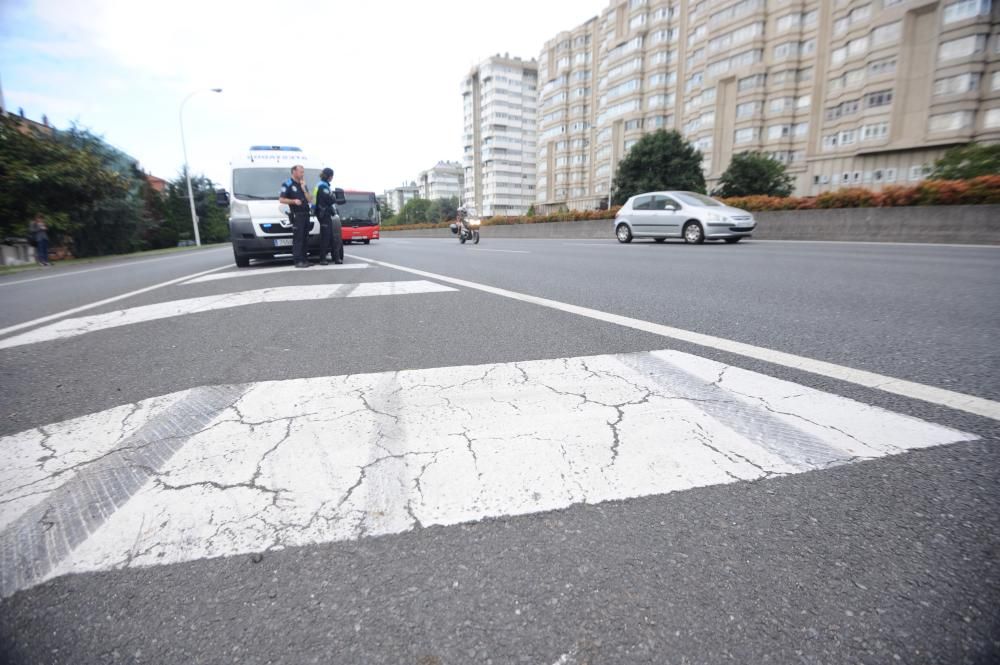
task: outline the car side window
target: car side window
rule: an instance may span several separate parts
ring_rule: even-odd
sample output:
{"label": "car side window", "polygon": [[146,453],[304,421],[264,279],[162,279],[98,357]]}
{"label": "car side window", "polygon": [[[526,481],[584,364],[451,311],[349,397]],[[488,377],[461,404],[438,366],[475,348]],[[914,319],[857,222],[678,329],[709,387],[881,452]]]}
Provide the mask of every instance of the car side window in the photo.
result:
{"label": "car side window", "polygon": [[663,209],[671,208],[678,209],[682,207],[678,201],[669,197],[664,197],[663,205]]}
{"label": "car side window", "polygon": [[659,195],[653,197],[650,209],[660,211],[665,210],[667,203],[667,197]]}
{"label": "car side window", "polygon": [[633,210],[649,210],[651,205],[652,200],[652,196],[644,196],[642,197],[638,197],[634,202],[632,206]]}

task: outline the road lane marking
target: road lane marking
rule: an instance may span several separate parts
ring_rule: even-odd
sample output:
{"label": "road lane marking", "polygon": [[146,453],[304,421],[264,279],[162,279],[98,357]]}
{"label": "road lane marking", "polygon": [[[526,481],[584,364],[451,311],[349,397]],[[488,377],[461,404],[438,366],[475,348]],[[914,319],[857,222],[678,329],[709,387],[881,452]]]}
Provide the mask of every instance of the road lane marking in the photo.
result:
{"label": "road lane marking", "polygon": [[651,322],[469,281],[373,259],[367,259],[371,263],[439,281],[606,322],[782,366],[815,374],[993,419],[1000,420],[1000,402],[832,363]]}
{"label": "road lane marking", "polygon": [[455,289],[425,280],[374,282],[287,286],[213,295],[158,303],[83,317],[68,319],[15,336],[0,340],[0,349],[67,338],[107,329],[223,309],[267,303],[305,301],[335,298],[350,298],[448,292],[455,292]]}
{"label": "road lane marking", "polygon": [[[228,272],[218,273],[195,278],[184,282],[185,285],[242,277],[266,275],[288,272],[302,272],[302,270],[291,266],[244,268]],[[305,274],[321,271],[337,271],[368,268],[368,263],[347,263],[340,265],[313,265],[311,269],[307,269]]]}
{"label": "road lane marking", "polygon": [[67,310],[0,329],[0,335],[5,335],[20,330],[72,315],[81,312],[169,286],[183,282],[190,279],[209,274],[231,267],[230,262],[225,265],[177,278],[139,289]]}
{"label": "road lane marking", "polygon": [[469,248],[470,251],[492,252],[505,253],[517,253],[526,254],[532,252],[525,250],[506,250],[498,249],[476,248]]}
{"label": "road lane marking", "polygon": [[[123,263],[80,270],[75,270],[70,269],[66,272],[53,273],[48,275],[15,281],[8,281],[0,282],[0,287],[27,283],[63,277],[71,277],[87,273],[125,267],[133,267],[137,265],[144,265],[155,262],[176,259],[179,255],[173,255],[164,257],[156,258],[134,260]],[[204,250],[205,254],[215,251],[219,251],[226,248],[218,248],[214,249]],[[179,256],[188,256],[185,254]]]}
{"label": "road lane marking", "polygon": [[921,448],[977,439],[974,435],[676,350],[275,381],[186,391],[0,438],[0,561],[2,597],[60,574],[169,563],[402,532],[429,525],[453,525],[494,517],[524,514],[818,470]]}

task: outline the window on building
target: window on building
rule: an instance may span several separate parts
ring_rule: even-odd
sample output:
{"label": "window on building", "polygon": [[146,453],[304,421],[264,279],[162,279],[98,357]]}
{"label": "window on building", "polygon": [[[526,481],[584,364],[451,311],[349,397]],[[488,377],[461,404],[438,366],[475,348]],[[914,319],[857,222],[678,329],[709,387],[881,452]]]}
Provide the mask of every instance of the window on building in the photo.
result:
{"label": "window on building", "polygon": [[864,141],[878,140],[886,138],[888,134],[888,122],[877,122],[863,125],[861,131],[861,140]]}
{"label": "window on building", "polygon": [[988,15],[990,12],[991,4],[990,0],[960,0],[944,6],[942,14],[944,25],[960,21],[971,19],[981,15]]}
{"label": "window on building", "polygon": [[979,34],[977,35],[971,35],[961,38],[942,42],[939,48],[938,55],[938,62],[940,63],[961,58],[967,57],[984,52],[986,45],[986,34]]}
{"label": "window on building", "polygon": [[762,107],[762,102],[758,101],[751,101],[737,104],[735,111],[737,118],[742,118],[751,117],[759,113]]}
{"label": "window on building", "polygon": [[934,132],[956,131],[969,128],[973,125],[973,111],[959,111],[955,112],[931,115],[929,119],[929,131]]}
{"label": "window on building", "polygon": [[791,135],[791,126],[786,124],[781,124],[777,125],[772,125],[768,127],[767,136],[768,140],[776,140],[787,137]]}
{"label": "window on building", "polygon": [[758,140],[760,135],[760,127],[754,127],[752,128],[747,128],[739,129],[734,132],[734,144],[743,144],[752,142]]}
{"label": "window on building", "polygon": [[867,94],[864,98],[865,102],[865,108],[870,108],[888,105],[892,103],[893,95],[892,90],[884,90]]}
{"label": "window on building", "polygon": [[942,96],[959,95],[974,91],[978,89],[981,75],[977,72],[972,72],[949,77],[938,79],[934,82],[934,96]]}
{"label": "window on building", "polygon": [[1000,108],[992,108],[994,109],[989,109],[984,112],[983,121],[983,127],[992,129],[1000,127]]}
{"label": "window on building", "polygon": [[897,42],[901,34],[902,21],[897,21],[892,23],[880,26],[874,29],[871,34],[871,42],[872,46],[877,46]]}

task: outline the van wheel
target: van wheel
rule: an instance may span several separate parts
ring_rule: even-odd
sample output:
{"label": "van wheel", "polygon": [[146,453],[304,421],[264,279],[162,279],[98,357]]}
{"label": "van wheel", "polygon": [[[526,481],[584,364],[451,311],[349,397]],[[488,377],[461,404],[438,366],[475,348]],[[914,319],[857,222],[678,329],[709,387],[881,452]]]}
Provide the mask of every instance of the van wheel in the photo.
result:
{"label": "van wheel", "polygon": [[239,253],[234,244],[233,249],[235,263],[238,267],[242,268],[249,267],[250,260],[249,256]]}
{"label": "van wheel", "polygon": [[704,241],[704,233],[701,226],[698,222],[693,221],[686,223],[683,229],[683,236],[686,243],[693,244],[702,244]]}
{"label": "van wheel", "polygon": [[622,223],[617,226],[616,231],[616,237],[620,243],[630,243],[633,238],[632,234],[627,224]]}

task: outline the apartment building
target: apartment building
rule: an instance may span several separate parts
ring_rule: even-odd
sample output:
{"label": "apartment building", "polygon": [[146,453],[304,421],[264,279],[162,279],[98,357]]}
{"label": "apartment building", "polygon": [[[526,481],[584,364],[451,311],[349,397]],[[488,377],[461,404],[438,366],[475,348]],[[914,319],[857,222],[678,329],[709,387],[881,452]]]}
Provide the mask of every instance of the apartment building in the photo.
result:
{"label": "apartment building", "polygon": [[464,181],[463,204],[483,216],[524,214],[535,200],[535,187],[537,80],[538,74],[536,60],[527,61],[507,54],[492,56],[478,65],[466,76],[461,85],[464,117],[463,154]]}
{"label": "apartment building", "polygon": [[812,194],[847,185],[875,187],[920,180],[947,147],[971,141],[1000,141],[1000,10],[986,0],[613,0],[602,14],[546,43],[539,57],[539,127],[537,208],[593,208],[605,201],[616,164],[643,134],[660,128],[677,129],[702,151],[708,187],[713,187],[735,153],[761,149],[787,165],[798,194]]}
{"label": "apartment building", "polygon": [[430,200],[455,197],[461,200],[463,195],[464,169],[460,162],[440,161],[430,169],[420,172],[417,181],[421,197]]}
{"label": "apartment building", "polygon": [[398,187],[384,191],[384,196],[385,202],[391,207],[394,212],[398,213],[403,207],[409,201],[420,197],[420,188],[416,182],[412,181],[408,184],[405,183]]}

